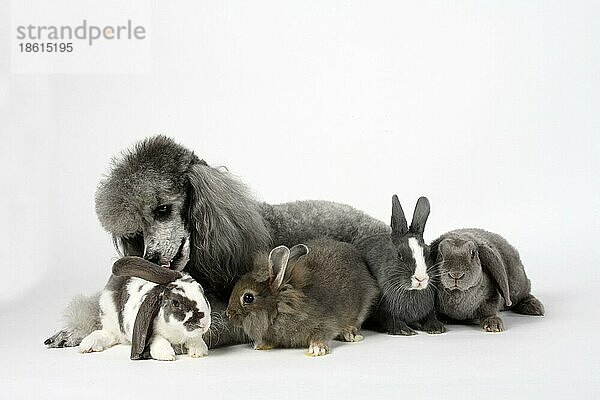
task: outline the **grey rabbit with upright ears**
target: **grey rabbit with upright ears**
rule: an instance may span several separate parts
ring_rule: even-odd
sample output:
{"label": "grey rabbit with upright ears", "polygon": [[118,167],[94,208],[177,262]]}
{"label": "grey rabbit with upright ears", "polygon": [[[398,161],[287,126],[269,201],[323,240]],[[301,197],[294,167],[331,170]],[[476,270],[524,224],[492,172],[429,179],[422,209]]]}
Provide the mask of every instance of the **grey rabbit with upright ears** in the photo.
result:
{"label": "grey rabbit with upright ears", "polygon": [[101,329],[92,332],[82,340],[79,346],[79,352],[86,353],[102,351],[116,344],[132,342],[130,359],[135,360],[149,358],[168,361],[175,360],[175,350],[173,346],[184,345],[190,357],[201,357],[208,354],[208,348],[202,337],[211,325],[210,305],[204,294],[202,287],[187,274],[157,265],[139,257],[130,256],[121,258],[113,265],[113,273],[100,297]]}
{"label": "grey rabbit with upright ears", "polygon": [[365,258],[382,291],[382,297],[378,307],[369,323],[376,329],[382,329],[393,335],[416,335],[415,329],[434,334],[445,332],[445,326],[436,318],[435,305],[435,286],[437,282],[436,266],[429,262],[429,248],[424,241],[423,234],[430,211],[430,205],[427,197],[420,197],[417,202],[410,227],[409,227],[398,197],[394,194],[392,202],[391,233],[373,235],[362,239],[355,243]]}
{"label": "grey rabbit with upright ears", "polygon": [[459,229],[444,234],[431,243],[431,257],[440,264],[442,289],[438,293],[438,309],[441,314],[453,320],[461,321],[478,319],[483,330],[487,332],[500,332],[504,330],[503,323],[497,313],[505,308],[524,315],[544,315],[544,308],[541,302],[530,293],[531,285],[523,266],[518,251],[500,235],[480,229]]}
{"label": "grey rabbit with upright ears", "polygon": [[350,244],[328,239],[318,239],[297,245],[289,249],[285,246],[279,246],[273,249],[268,256],[264,254],[257,257],[253,269],[237,282],[230,297],[227,314],[234,325],[242,327],[254,343],[255,349],[262,350],[278,347],[308,347],[308,356],[321,356],[330,353],[329,342],[335,338],[342,341],[353,342],[362,340],[359,330],[380,292],[376,283],[355,247]]}

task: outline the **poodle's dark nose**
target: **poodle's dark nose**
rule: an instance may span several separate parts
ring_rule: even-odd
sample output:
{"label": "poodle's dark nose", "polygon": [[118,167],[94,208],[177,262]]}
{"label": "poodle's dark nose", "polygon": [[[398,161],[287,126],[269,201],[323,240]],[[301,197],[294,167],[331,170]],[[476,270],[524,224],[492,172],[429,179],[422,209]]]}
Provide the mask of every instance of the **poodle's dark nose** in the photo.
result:
{"label": "poodle's dark nose", "polygon": [[456,271],[454,272],[449,272],[450,277],[457,280],[463,277],[465,274],[464,272]]}

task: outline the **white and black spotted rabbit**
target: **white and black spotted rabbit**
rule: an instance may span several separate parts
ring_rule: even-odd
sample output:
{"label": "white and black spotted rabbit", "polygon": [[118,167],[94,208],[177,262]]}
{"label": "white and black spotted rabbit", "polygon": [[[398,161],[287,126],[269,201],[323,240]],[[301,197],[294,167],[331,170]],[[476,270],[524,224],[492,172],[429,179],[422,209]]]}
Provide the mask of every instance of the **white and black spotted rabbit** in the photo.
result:
{"label": "white and black spotted rabbit", "polygon": [[202,337],[211,324],[210,306],[204,295],[202,287],[188,275],[159,266],[138,257],[124,257],[116,262],[113,268],[113,274],[101,294],[100,303],[102,328],[93,332],[83,339],[79,347],[80,352],[85,353],[102,351],[116,344],[123,343],[132,343],[131,359],[152,358],[158,360],[175,360],[175,351],[172,345],[184,345],[190,357],[200,357],[208,355],[208,349]]}

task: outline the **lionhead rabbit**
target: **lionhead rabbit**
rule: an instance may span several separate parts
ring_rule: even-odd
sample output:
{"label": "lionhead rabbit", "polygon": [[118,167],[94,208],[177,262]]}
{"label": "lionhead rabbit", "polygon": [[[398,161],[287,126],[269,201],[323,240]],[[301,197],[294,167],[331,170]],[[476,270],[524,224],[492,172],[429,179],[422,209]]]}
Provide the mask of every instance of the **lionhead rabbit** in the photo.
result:
{"label": "lionhead rabbit", "polygon": [[443,289],[439,291],[438,308],[441,314],[455,320],[467,320],[478,319],[482,328],[488,332],[500,332],[504,330],[503,322],[497,315],[504,307],[520,314],[535,315],[544,315],[544,308],[541,302],[530,293],[531,287],[518,252],[500,235],[480,229],[462,229],[445,233],[431,244],[431,255],[440,263],[441,281]]}
{"label": "lionhead rabbit", "polygon": [[278,246],[270,254],[257,257],[254,268],[237,282],[230,297],[227,314],[234,325],[241,326],[254,343],[255,349],[261,350],[276,347],[308,347],[308,356],[319,356],[329,353],[329,341],[335,338],[344,341],[358,341],[362,339],[359,330],[371,307],[377,299],[379,290],[357,250],[352,245],[327,239],[321,239],[292,247]]}
{"label": "lionhead rabbit", "polygon": [[355,244],[366,257],[367,261],[382,290],[382,297],[374,317],[376,325],[393,335],[416,335],[415,329],[434,334],[444,332],[446,327],[436,318],[435,307],[435,285],[437,281],[436,267],[429,262],[429,248],[423,240],[423,234],[430,211],[429,200],[424,197],[419,198],[415,207],[412,221],[409,227],[398,197],[394,194],[392,201],[391,234],[384,234],[368,237]]}
{"label": "lionhead rabbit", "polygon": [[210,306],[204,295],[202,287],[188,275],[159,266],[138,257],[124,257],[116,262],[113,268],[113,274],[101,294],[100,301],[102,328],[93,332],[83,339],[78,350],[83,353],[102,351],[116,344],[132,342],[131,359],[141,359],[150,357],[157,360],[175,360],[175,351],[172,345],[184,345],[191,357],[200,357],[208,354],[208,349],[202,337],[211,324]]}

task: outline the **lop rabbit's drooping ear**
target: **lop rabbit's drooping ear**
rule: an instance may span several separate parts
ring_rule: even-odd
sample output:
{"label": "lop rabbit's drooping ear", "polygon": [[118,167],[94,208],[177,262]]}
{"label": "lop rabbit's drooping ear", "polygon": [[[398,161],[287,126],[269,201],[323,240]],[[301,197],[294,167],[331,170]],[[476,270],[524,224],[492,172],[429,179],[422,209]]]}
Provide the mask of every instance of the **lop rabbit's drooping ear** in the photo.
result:
{"label": "lop rabbit's drooping ear", "polygon": [[164,288],[156,285],[147,295],[140,307],[134,323],[132,338],[132,343],[130,357],[131,360],[138,360],[151,358],[148,349],[149,341],[152,336],[153,326],[153,322],[159,312]]}
{"label": "lop rabbit's drooping ear", "polygon": [[397,195],[393,195],[392,200],[392,215],[391,219],[392,237],[397,238],[404,235],[408,232],[408,227],[406,218],[399,200]]}
{"label": "lop rabbit's drooping ear", "polygon": [[113,265],[112,271],[114,275],[119,276],[135,277],[159,284],[165,284],[170,283],[182,277],[181,273],[164,267],[159,266],[151,262],[140,257],[132,256],[126,256],[116,261]]}
{"label": "lop rabbit's drooping ear", "polygon": [[506,268],[498,251],[484,244],[479,244],[477,250],[482,267],[488,271],[494,280],[501,294],[505,301],[506,306],[511,306],[512,304],[510,297],[508,278]]}
{"label": "lop rabbit's drooping ear", "polygon": [[426,197],[420,197],[417,202],[415,208],[412,221],[410,227],[410,232],[422,236],[425,228],[426,222],[430,213],[430,203]]}

